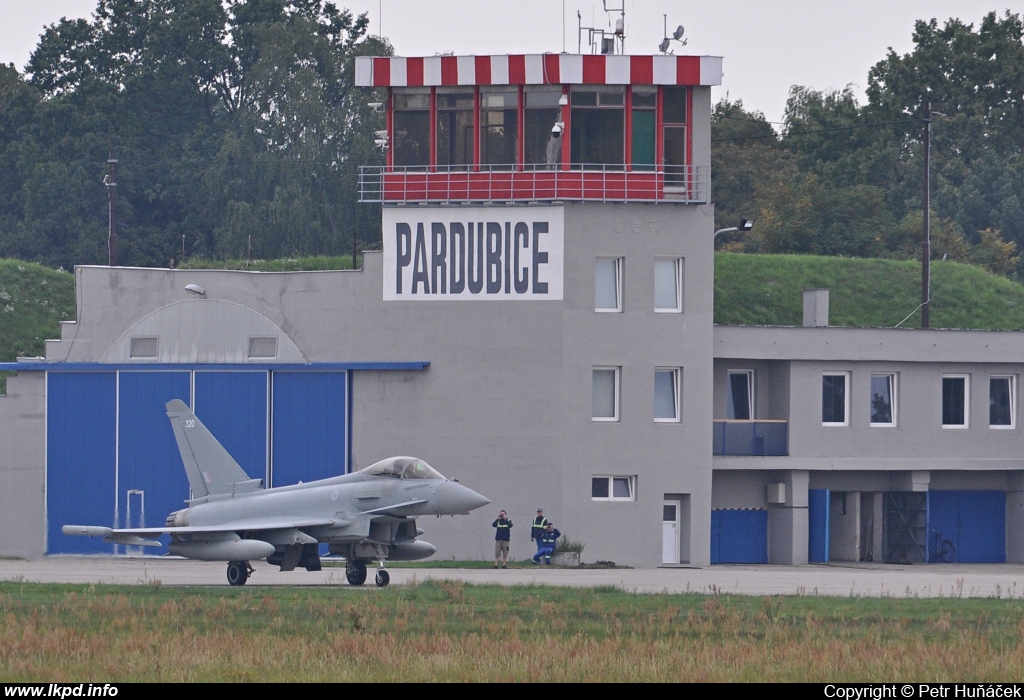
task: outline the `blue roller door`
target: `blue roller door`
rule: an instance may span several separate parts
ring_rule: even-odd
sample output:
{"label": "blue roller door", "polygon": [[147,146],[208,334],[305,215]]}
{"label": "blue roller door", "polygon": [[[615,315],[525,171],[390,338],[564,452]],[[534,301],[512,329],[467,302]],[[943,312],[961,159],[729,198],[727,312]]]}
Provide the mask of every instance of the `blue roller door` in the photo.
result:
{"label": "blue roller door", "polygon": [[[170,512],[183,508],[190,495],[188,482],[164,404],[174,398],[188,402],[190,395],[190,373],[186,371],[156,372],[119,372],[118,453],[118,488],[117,519],[120,527],[162,526]],[[146,552],[159,554],[159,550],[151,549]]]}
{"label": "blue roller door", "polygon": [[953,561],[965,563],[1001,563],[1006,561],[1005,544],[1005,493],[1001,491],[930,491],[928,495],[928,562],[941,562],[936,553],[936,540],[948,538],[954,545]]}
{"label": "blue roller door", "polygon": [[195,371],[195,392],[194,411],[197,416],[246,472],[252,478],[267,479],[267,371],[246,372],[242,371]]}
{"label": "blue roller door", "polygon": [[741,563],[759,564],[768,562],[767,539],[768,511],[756,509],[723,509],[712,511],[711,528],[711,564]]}
{"label": "blue roller door", "polygon": [[829,561],[830,490],[826,489],[810,489],[808,493],[808,537],[808,561],[814,563],[823,563]]}
{"label": "blue roller door", "polygon": [[100,525],[114,526],[116,440],[115,435],[116,411],[116,374],[112,372],[79,373],[47,372],[47,458],[46,487],[47,521],[47,553],[112,553],[113,546],[93,538],[64,536],[60,530],[64,524]]}
{"label": "blue roller door", "polygon": [[346,473],[348,459],[347,372],[273,372],[273,419],[272,478],[274,487],[316,480]]}

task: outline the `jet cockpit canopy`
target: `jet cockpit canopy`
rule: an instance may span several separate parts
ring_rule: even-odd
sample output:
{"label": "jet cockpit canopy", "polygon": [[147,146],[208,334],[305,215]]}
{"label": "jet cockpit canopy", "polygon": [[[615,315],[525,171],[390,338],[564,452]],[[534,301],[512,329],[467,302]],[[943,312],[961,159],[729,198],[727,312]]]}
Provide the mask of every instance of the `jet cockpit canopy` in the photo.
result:
{"label": "jet cockpit canopy", "polygon": [[399,456],[386,459],[376,463],[362,470],[361,473],[371,476],[376,476],[410,480],[424,480],[429,479],[444,480],[446,478],[424,461],[413,457]]}

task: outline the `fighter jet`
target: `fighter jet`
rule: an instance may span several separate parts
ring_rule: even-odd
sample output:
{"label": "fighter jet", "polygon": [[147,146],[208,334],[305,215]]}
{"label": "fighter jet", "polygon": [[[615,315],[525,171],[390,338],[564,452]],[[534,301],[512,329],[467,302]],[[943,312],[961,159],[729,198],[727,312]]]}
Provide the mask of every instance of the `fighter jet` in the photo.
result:
{"label": "fighter jet", "polygon": [[266,489],[262,479],[251,479],[182,400],[175,399],[165,404],[192,492],[187,508],[170,513],[163,528],[118,529],[98,526],[63,525],[63,534],[102,537],[106,542],[134,546],[162,546],[153,536],[170,535],[169,553],[196,560],[227,561],[227,580],[233,587],[245,584],[253,570],[249,561],[263,559],[287,572],[299,566],[313,572],[321,569],[319,545],[326,542],[331,554],[345,557],[347,582],[356,586],[366,581],[368,562],[377,561],[376,584],[385,587],[390,581],[385,562],[419,560],[435,554],[436,547],[416,538],[423,533],[416,525],[416,516],[466,514],[491,502],[468,487],[447,479],[421,459],[403,456],[389,458],[356,472],[316,481]]}

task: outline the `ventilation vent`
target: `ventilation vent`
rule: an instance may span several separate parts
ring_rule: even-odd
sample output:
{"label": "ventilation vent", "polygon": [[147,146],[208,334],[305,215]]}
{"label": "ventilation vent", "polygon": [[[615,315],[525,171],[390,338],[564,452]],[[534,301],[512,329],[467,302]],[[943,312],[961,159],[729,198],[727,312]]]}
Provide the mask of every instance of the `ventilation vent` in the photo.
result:
{"label": "ventilation vent", "polygon": [[272,359],[277,357],[277,337],[253,337],[249,339],[249,353],[248,355],[250,359]]}
{"label": "ventilation vent", "polygon": [[139,337],[131,339],[130,357],[135,358],[156,359],[158,354],[158,337]]}

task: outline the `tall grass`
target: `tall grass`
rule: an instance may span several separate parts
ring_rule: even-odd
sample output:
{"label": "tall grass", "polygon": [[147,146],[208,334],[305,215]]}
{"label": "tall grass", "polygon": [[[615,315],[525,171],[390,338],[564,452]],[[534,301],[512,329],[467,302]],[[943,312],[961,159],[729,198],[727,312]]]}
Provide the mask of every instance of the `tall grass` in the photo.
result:
{"label": "tall grass", "polygon": [[385,589],[267,587],[260,589],[77,586],[0,583],[0,681],[184,681],[239,680],[282,681],[804,681],[1001,681],[1017,679],[1024,664],[1024,607],[1019,601],[777,597],[766,598],[693,595],[639,595],[607,587],[596,589],[482,586],[442,581]]}

